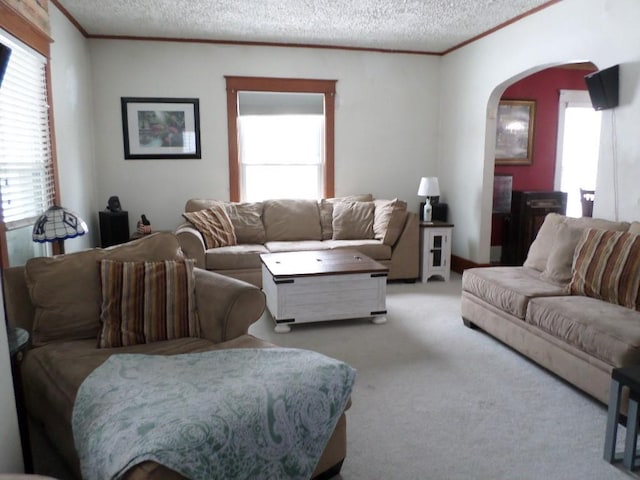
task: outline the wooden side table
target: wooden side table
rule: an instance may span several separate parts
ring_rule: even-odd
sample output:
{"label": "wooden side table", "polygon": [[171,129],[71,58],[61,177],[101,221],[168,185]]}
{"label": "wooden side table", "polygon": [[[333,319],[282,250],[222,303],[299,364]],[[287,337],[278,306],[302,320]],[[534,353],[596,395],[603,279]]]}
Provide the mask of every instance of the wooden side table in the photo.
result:
{"label": "wooden side table", "polygon": [[33,464],[29,438],[28,425],[24,402],[24,394],[20,369],[20,364],[24,351],[28,348],[30,339],[29,332],[21,328],[8,327],[8,339],[11,362],[11,368],[14,387],[16,405],[23,457],[24,467],[26,473],[33,473]]}
{"label": "wooden side table", "polygon": [[450,223],[439,221],[434,221],[430,222],[420,222],[420,277],[422,282],[426,282],[430,277],[437,276],[441,277],[443,280],[448,281],[450,277],[450,265],[452,232],[454,225]]}

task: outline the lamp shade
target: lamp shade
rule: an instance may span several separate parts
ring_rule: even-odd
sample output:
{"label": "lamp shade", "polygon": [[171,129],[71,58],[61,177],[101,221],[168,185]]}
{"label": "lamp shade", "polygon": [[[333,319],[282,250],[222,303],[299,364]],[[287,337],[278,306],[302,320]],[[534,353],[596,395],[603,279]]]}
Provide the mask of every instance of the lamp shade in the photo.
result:
{"label": "lamp shade", "polygon": [[86,224],[75,212],[59,206],[52,206],[41,215],[34,224],[32,237],[33,241],[41,243],[67,239],[72,238],[86,234],[89,231]]}
{"label": "lamp shade", "polygon": [[439,196],[440,194],[438,179],[437,177],[422,177],[420,183],[417,195],[419,196],[432,197]]}

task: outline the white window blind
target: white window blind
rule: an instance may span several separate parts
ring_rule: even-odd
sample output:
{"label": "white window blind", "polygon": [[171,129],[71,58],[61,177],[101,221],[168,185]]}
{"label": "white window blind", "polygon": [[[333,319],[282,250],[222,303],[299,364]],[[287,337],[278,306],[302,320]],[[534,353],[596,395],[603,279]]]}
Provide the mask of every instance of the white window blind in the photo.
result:
{"label": "white window blind", "polygon": [[0,196],[2,208],[2,220],[6,226],[7,230],[22,227],[33,222],[37,216],[53,204],[55,196],[53,162],[51,153],[46,76],[46,58],[42,56],[5,32],[0,29],[0,41],[12,49],[11,55],[0,91]]}
{"label": "white window blind", "polygon": [[324,94],[306,93],[259,92],[238,92],[238,142],[241,182],[241,196],[243,201],[259,201],[269,198],[321,198],[323,186],[324,137],[325,133]]}

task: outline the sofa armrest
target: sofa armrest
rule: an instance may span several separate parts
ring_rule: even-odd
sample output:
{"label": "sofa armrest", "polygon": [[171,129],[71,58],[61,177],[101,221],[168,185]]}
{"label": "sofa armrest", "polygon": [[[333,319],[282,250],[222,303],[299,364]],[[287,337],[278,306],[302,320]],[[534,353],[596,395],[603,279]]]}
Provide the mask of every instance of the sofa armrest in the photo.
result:
{"label": "sofa armrest", "polygon": [[389,275],[389,279],[415,279],[419,277],[420,259],[419,234],[419,222],[418,215],[413,212],[408,212],[402,231],[396,243],[392,249],[392,258]]}
{"label": "sofa armrest", "polygon": [[223,342],[247,333],[249,326],[259,319],[264,311],[266,305],[265,296],[259,288],[245,282],[213,272],[195,268],[195,288],[197,307],[201,330],[201,336],[216,343]]}
{"label": "sofa armrest", "polygon": [[195,260],[195,265],[200,268],[206,268],[205,257],[206,246],[203,238],[200,232],[189,223],[185,223],[177,227],[175,234],[178,239],[182,250],[186,257]]}

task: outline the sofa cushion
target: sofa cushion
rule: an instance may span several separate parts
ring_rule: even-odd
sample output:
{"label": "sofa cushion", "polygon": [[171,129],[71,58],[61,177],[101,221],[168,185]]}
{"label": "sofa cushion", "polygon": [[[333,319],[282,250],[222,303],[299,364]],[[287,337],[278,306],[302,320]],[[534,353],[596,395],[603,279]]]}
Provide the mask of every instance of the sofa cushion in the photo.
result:
{"label": "sofa cushion", "polygon": [[[49,435],[54,435],[57,450],[64,453],[67,462],[76,457],[76,451],[74,446],[71,421],[74,402],[78,390],[85,378],[111,355],[132,353],[143,354],[170,355],[199,352],[230,348],[261,348],[273,346],[250,335],[243,335],[232,340],[217,344],[205,339],[187,337],[168,341],[136,345],[114,349],[96,349],[96,339],[59,343],[53,343],[29,351],[21,365],[25,384],[25,401],[30,416],[52,428]],[[148,478],[130,474],[136,467],[126,473],[131,478]]]}
{"label": "sofa cushion", "polygon": [[554,213],[550,213],[546,217],[529,249],[527,256],[523,265],[526,267],[542,272],[545,270],[549,254],[551,252],[556,233],[556,226],[564,222],[571,227],[583,230],[589,228],[595,228],[616,231],[626,231],[629,227],[629,223],[625,222],[617,222],[601,219],[588,217],[574,218]]}
{"label": "sofa cushion", "polygon": [[332,226],[333,216],[333,206],[336,202],[347,201],[373,201],[373,197],[372,194],[357,194],[341,197],[336,197],[325,199],[321,199],[318,204],[320,213],[322,236],[322,240],[329,240],[333,238],[333,230]]}
{"label": "sofa cushion", "polygon": [[101,298],[99,263],[101,259],[126,260],[141,260],[148,261],[183,258],[182,253],[177,239],[174,234],[166,232],[158,232],[134,241],[104,249],[91,249],[85,251],[50,257],[39,257],[28,260],[25,266],[25,274],[31,300],[35,309],[32,337],[32,345],[39,346],[55,341],[96,338],[98,332]]}
{"label": "sofa cushion", "polygon": [[640,310],[640,235],[633,234],[626,232],[617,232],[595,229],[589,229],[584,231],[582,238],[576,249],[573,268],[573,274],[570,286],[572,295],[582,295],[599,299],[626,307],[631,309]]}
{"label": "sofa cushion", "polygon": [[348,202],[357,201],[368,202],[373,201],[373,196],[370,192],[366,194],[356,194],[339,197],[334,197],[326,199],[329,202],[333,203],[345,201],[350,201]]}
{"label": "sofa cushion", "polygon": [[382,243],[380,240],[370,239],[364,239],[360,240],[331,240],[323,242],[327,248],[334,249],[344,249],[342,248],[354,249],[374,260],[390,260],[391,258],[392,250],[390,246]]}
{"label": "sofa cushion", "polygon": [[264,253],[269,253],[269,251],[264,245],[258,244],[237,244],[239,245],[210,249],[205,252],[205,264],[207,270],[224,270],[247,269],[259,269],[261,265],[259,254]]}
{"label": "sofa cushion", "polygon": [[170,260],[155,262],[127,262],[108,260],[101,260],[100,265],[102,301],[100,319],[102,325],[98,338],[98,348],[109,348],[162,341],[185,337],[199,337],[199,325],[195,301],[195,280],[193,271],[194,261],[189,259],[178,260]]}
{"label": "sofa cushion", "polygon": [[615,367],[640,364],[640,312],[589,297],[566,296],[558,297],[535,298],[530,301],[526,316],[527,322],[540,328],[544,331]]}
{"label": "sofa cushion", "polygon": [[183,213],[183,217],[193,224],[196,229],[200,232],[204,239],[206,248],[212,248],[233,245],[237,243],[233,225],[223,205],[214,205],[208,208],[194,212],[187,212]]}
{"label": "sofa cushion", "polygon": [[320,216],[321,230],[321,240],[330,240],[333,236],[332,219],[333,221],[333,202],[329,201],[326,199],[321,199],[318,203],[319,212]]}
{"label": "sofa cushion", "polygon": [[628,232],[631,233],[635,234],[640,235],[640,222],[632,222],[629,227]]}
{"label": "sofa cushion", "polygon": [[274,253],[296,251],[304,251],[325,250],[329,248],[327,241],[311,240],[302,240],[298,241],[278,241],[268,242],[264,245],[270,253]]}
{"label": "sofa cushion", "polygon": [[485,268],[472,268],[464,271],[462,281],[462,290],[472,294],[484,301],[503,311],[524,320],[528,304],[531,299],[537,297],[567,295],[569,291],[565,288],[539,279],[535,272],[529,271],[523,267],[489,267]]}
{"label": "sofa cushion", "polygon": [[238,244],[260,244],[264,243],[266,236],[262,220],[263,210],[263,202],[242,202],[240,203],[226,203],[225,207],[233,226]]}
{"label": "sofa cushion", "polygon": [[266,200],[264,203],[263,222],[266,233],[266,241],[321,240],[322,236],[318,203],[314,200],[296,199],[277,199],[275,200]]}
{"label": "sofa cushion", "polygon": [[349,240],[370,239],[374,239],[373,226],[375,205],[373,202],[347,201],[341,201],[334,204],[332,225],[333,229],[333,240]]}
{"label": "sofa cushion", "polygon": [[374,238],[380,240],[387,245],[393,246],[399,237],[405,222],[407,213],[406,210],[407,207],[406,202],[396,199],[388,200],[377,199],[373,201],[375,205],[373,231],[374,229]]}
{"label": "sofa cushion", "polygon": [[555,226],[555,237],[550,250],[545,268],[541,275],[541,279],[547,280],[553,283],[564,286],[568,285],[571,281],[572,273],[573,256],[576,248],[582,236],[582,230],[577,228],[572,227],[565,223],[562,223]]}

